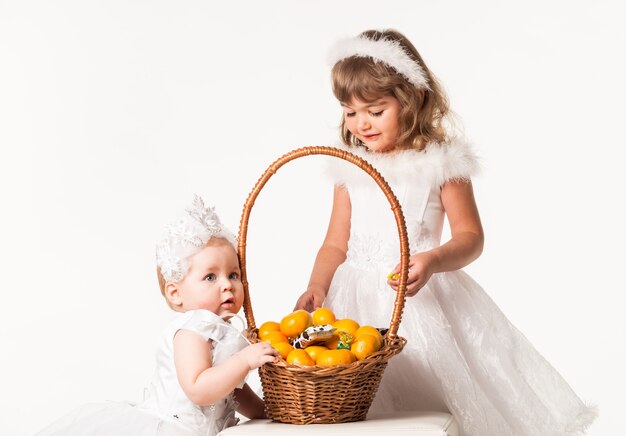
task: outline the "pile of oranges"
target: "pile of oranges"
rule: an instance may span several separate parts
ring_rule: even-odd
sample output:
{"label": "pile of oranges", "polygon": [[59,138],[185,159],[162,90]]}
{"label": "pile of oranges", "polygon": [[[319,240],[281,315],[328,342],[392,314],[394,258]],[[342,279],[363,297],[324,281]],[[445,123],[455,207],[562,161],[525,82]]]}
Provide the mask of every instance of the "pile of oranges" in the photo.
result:
{"label": "pile of oranges", "polygon": [[[361,326],[355,321],[348,318],[337,320],[331,310],[327,308],[319,308],[312,313],[302,310],[295,311],[283,318],[280,323],[273,321],[267,321],[258,328],[258,336],[260,340],[271,344],[288,363],[306,366],[330,366],[350,363],[364,359],[381,348],[383,344],[383,338],[381,334],[374,326]],[[310,326],[322,326],[331,325],[335,330],[332,337],[324,342],[298,349],[293,347],[293,341]]]}

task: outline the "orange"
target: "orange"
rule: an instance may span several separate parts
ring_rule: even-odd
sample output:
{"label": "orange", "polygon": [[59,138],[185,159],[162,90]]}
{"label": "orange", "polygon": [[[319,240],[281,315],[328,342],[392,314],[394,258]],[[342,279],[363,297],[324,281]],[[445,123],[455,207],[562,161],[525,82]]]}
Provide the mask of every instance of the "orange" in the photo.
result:
{"label": "orange", "polygon": [[317,365],[322,366],[330,366],[342,364],[348,364],[356,361],[356,356],[349,350],[343,349],[338,350],[328,350],[321,353],[317,360]]}
{"label": "orange", "polygon": [[280,324],[274,321],[267,321],[260,326],[258,330],[258,336],[260,340],[264,340],[264,339],[267,334],[268,333],[272,331],[279,331],[280,329]]}
{"label": "orange", "polygon": [[288,363],[293,364],[297,364],[305,366],[313,366],[316,364],[313,360],[309,355],[304,349],[293,349],[288,355],[286,359]]}
{"label": "orange", "polygon": [[358,360],[362,360],[371,354],[379,350],[380,346],[378,342],[378,338],[369,334],[363,333],[354,340],[351,346],[350,351],[355,355]]}
{"label": "orange", "polygon": [[375,328],[371,326],[363,326],[356,330],[354,334],[355,341],[359,339],[357,338],[362,334],[368,334],[373,336],[377,338],[378,346],[379,350],[382,347],[383,343],[383,338],[380,332]]}
{"label": "orange", "polygon": [[336,320],[334,313],[330,309],[326,308],[317,308],[312,314],[313,325],[317,326],[322,325],[331,324],[335,322]]}
{"label": "orange", "polygon": [[324,346],[320,346],[314,345],[312,346],[306,347],[304,350],[307,352],[314,362],[317,362],[317,359],[321,353],[327,350],[328,350],[328,348]]}
{"label": "orange", "polygon": [[301,333],[307,328],[312,325],[312,318],[309,312],[302,310],[297,310],[288,315],[281,320],[280,325],[280,330],[285,336],[293,338],[297,337]]}
{"label": "orange", "polygon": [[269,331],[265,336],[263,340],[264,342],[268,342],[272,345],[279,342],[283,342],[287,343],[289,342],[286,336],[279,331]]}
{"label": "orange", "polygon": [[294,348],[287,342],[276,342],[272,344],[271,344],[279,353],[283,359],[287,359],[287,358],[289,354]]}
{"label": "orange", "polygon": [[335,321],[332,325],[339,331],[343,331],[353,335],[360,326],[357,322],[349,318],[345,318],[340,320]]}

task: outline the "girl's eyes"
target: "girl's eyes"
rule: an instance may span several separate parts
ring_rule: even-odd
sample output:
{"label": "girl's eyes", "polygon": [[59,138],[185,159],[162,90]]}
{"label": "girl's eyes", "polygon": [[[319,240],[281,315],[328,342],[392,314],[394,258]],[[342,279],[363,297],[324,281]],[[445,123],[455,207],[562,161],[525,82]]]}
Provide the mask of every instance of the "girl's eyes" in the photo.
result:
{"label": "girl's eyes", "polygon": [[[369,112],[370,116],[377,117],[381,116],[383,114],[384,110],[379,110],[381,111],[373,112]],[[357,112],[345,112],[345,116],[348,118],[354,117],[356,113]]]}
{"label": "girl's eyes", "polygon": [[[210,273],[203,279],[210,282],[211,282],[216,280],[217,278],[215,274],[214,273]],[[239,273],[233,272],[229,274],[228,278],[231,280],[238,280],[240,276]]]}

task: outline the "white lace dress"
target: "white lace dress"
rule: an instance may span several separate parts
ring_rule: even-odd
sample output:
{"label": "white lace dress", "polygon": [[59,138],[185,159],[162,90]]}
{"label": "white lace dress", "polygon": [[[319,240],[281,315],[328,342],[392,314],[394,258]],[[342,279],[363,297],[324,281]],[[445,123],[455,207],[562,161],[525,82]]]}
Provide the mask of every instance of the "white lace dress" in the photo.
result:
{"label": "white lace dress", "polygon": [[[193,310],[177,315],[164,331],[157,354],[157,366],[155,375],[144,401],[136,405],[120,402],[97,403],[83,406],[39,433],[38,436],[48,435],[63,436],[212,436],[224,429],[236,424],[235,411],[237,406],[232,393],[214,405],[206,406],[197,406],[188,399],[177,381],[173,355],[173,339],[176,332],[181,329],[191,330],[199,334],[213,345],[213,364],[218,365],[248,344],[237,329],[210,311],[204,310]],[[243,386],[243,380],[239,387]]]}
{"label": "white lace dress", "polygon": [[[583,403],[558,373],[508,320],[480,286],[464,272],[460,270],[434,275],[415,297],[407,299],[398,334],[409,341],[401,354],[391,358],[370,411],[411,410],[451,411],[460,425],[463,435],[495,436],[516,435],[556,435],[582,433],[595,417],[594,410]],[[339,317],[348,317],[379,327],[389,326],[395,294],[386,282],[386,276],[399,262],[399,240],[397,227],[387,199],[370,176],[353,165],[335,158],[329,166],[334,183],[347,187],[352,207],[350,236],[347,259],[336,271],[325,304]],[[442,145],[430,144],[423,152],[404,151],[391,155],[372,154],[361,149],[348,149],[367,160],[383,175],[401,203],[407,226],[411,254],[427,250],[439,245],[444,221],[444,212],[440,195],[441,184],[450,179],[469,179],[479,168],[470,148],[461,140]]]}

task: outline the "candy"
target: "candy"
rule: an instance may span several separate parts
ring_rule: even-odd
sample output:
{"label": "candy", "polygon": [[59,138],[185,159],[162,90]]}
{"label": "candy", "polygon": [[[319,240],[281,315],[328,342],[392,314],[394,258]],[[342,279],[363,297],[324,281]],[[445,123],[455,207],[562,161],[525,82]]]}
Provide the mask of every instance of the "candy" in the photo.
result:
{"label": "candy", "polygon": [[337,333],[339,337],[339,343],[338,341],[337,349],[345,349],[350,350],[351,344],[353,339],[352,335],[348,333],[343,331],[340,331]]}
{"label": "candy", "polygon": [[326,341],[332,337],[336,329],[330,324],[318,326],[311,326],[306,329],[295,339],[293,343],[293,347],[297,349],[305,348],[316,343],[322,342]]}

